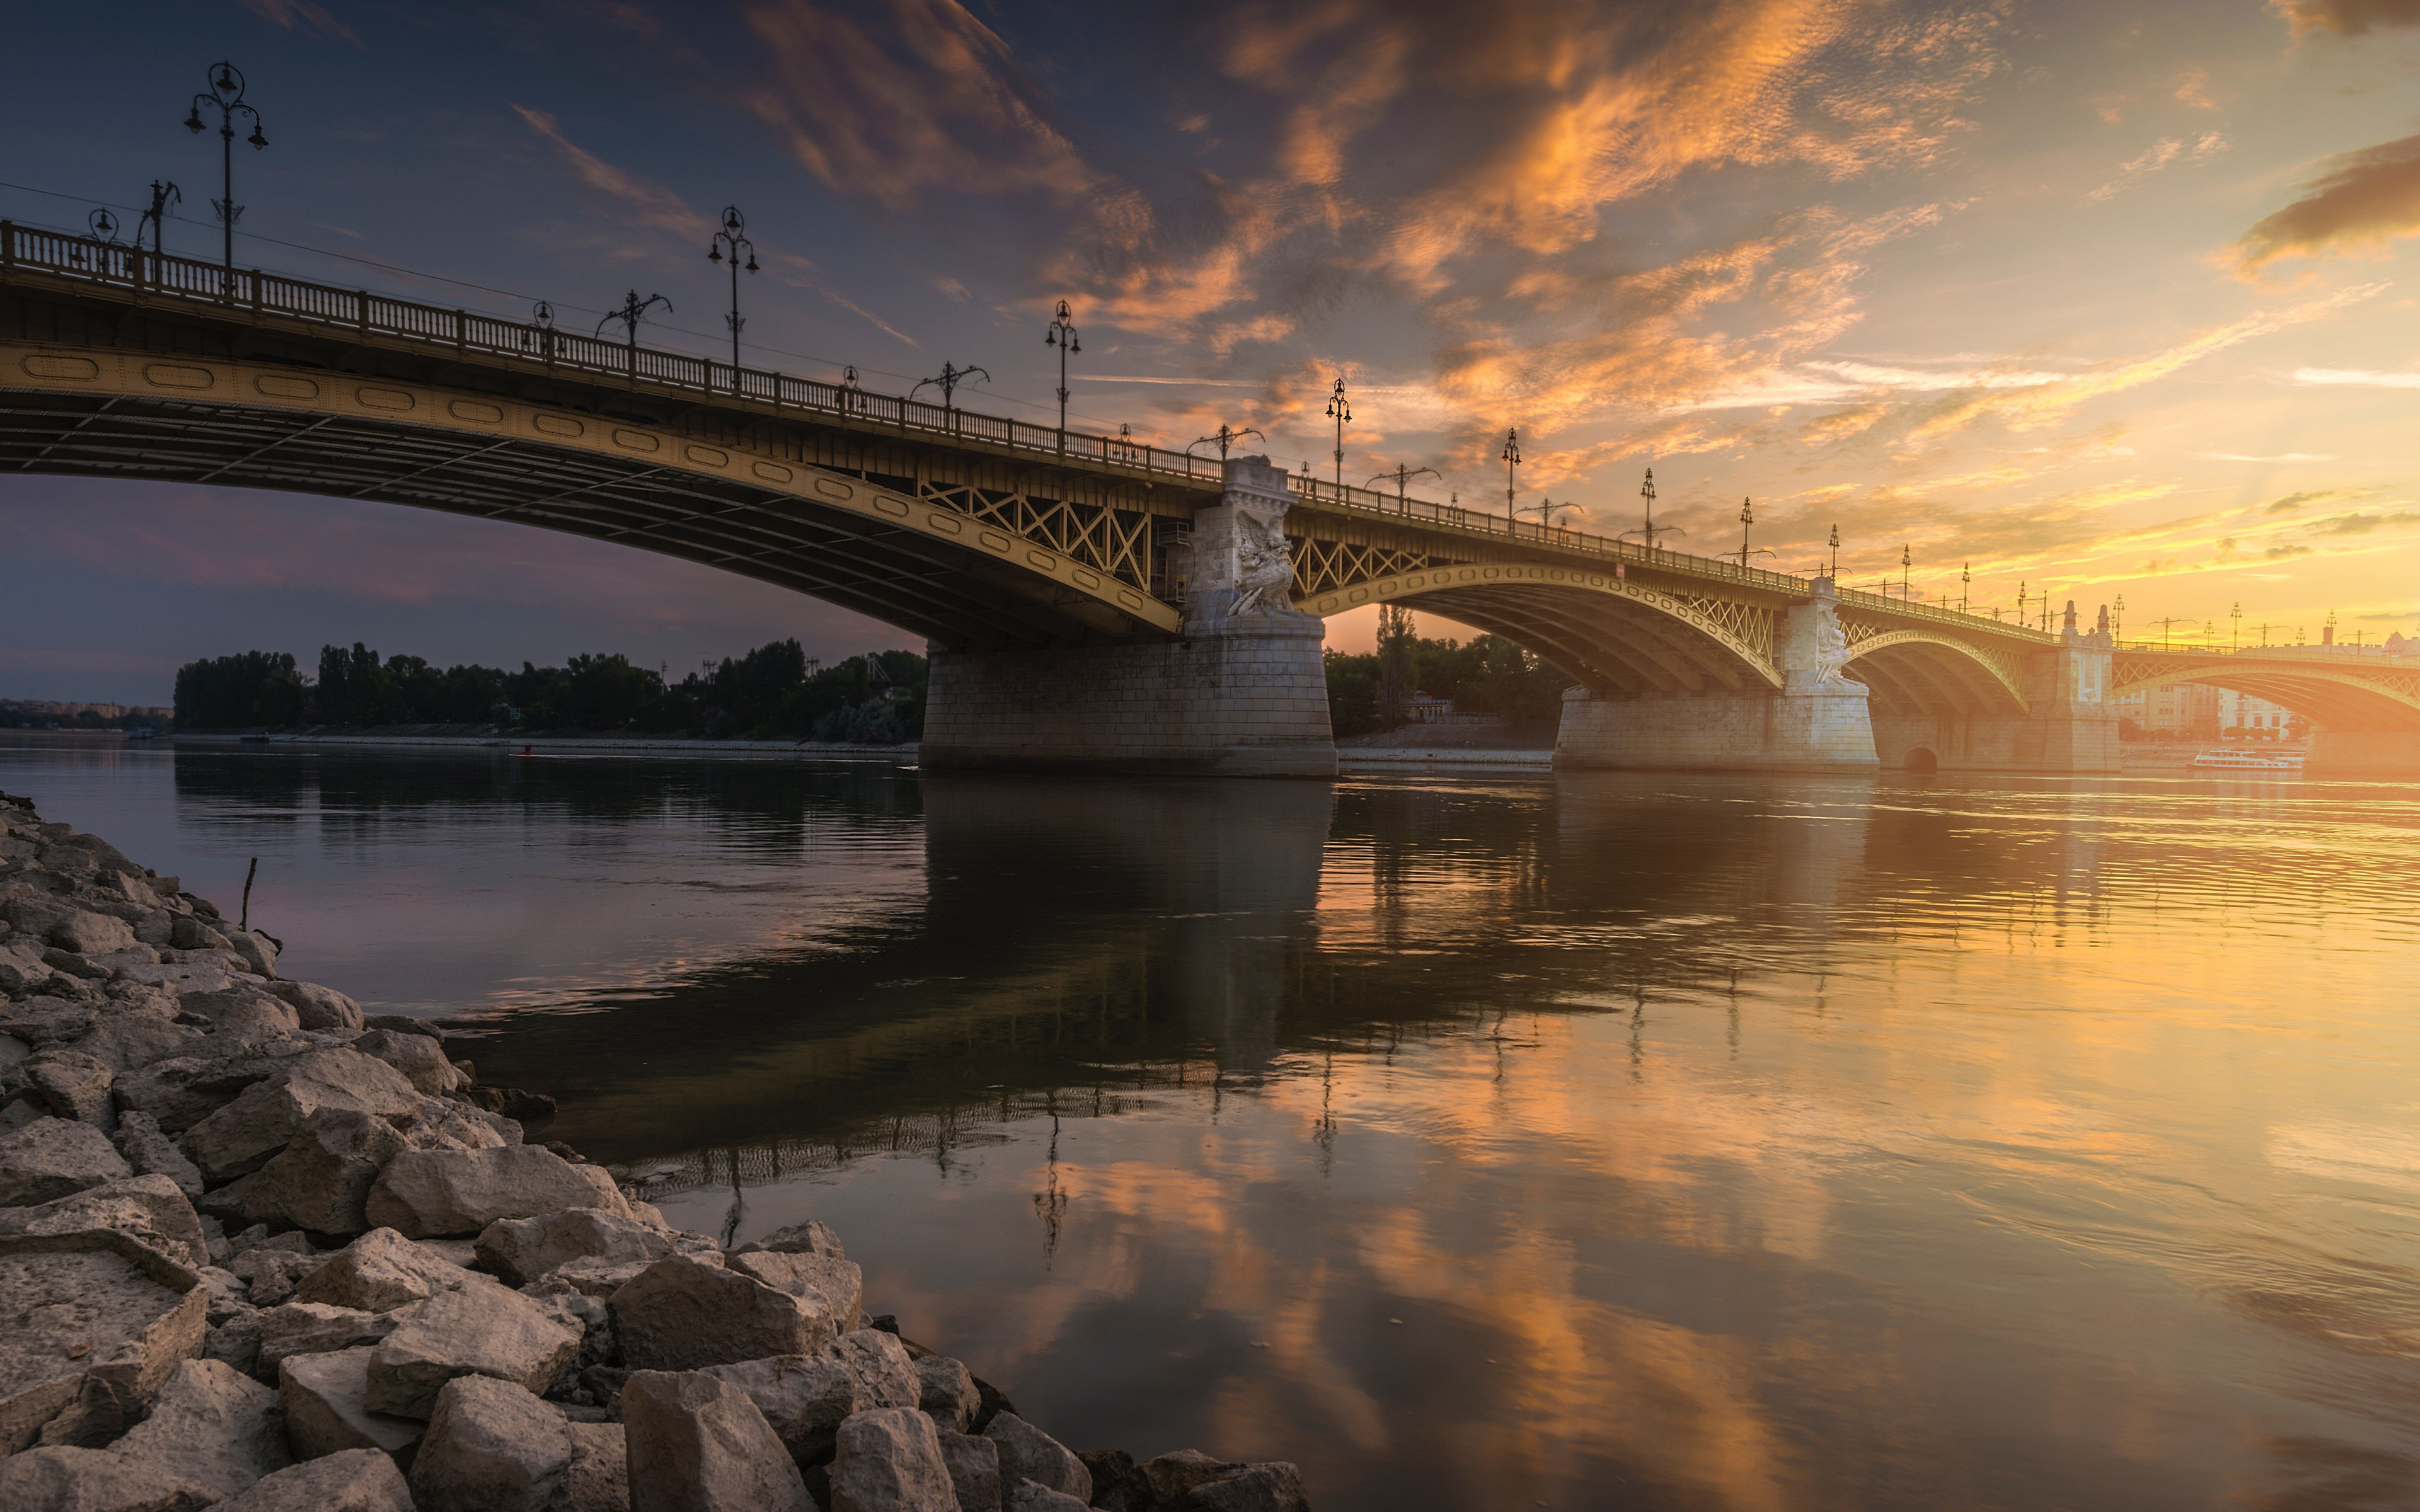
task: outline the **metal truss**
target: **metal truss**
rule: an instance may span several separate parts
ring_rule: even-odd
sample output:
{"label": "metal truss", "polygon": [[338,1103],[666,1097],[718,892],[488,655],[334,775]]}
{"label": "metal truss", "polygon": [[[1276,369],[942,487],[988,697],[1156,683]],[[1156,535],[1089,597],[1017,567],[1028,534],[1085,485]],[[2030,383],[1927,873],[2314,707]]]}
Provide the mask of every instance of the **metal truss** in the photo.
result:
{"label": "metal truss", "polygon": [[1052,499],[1037,499],[1025,491],[918,481],[920,499],[994,524],[1019,537],[1095,567],[1132,586],[1149,590],[1154,582],[1154,516]]}
{"label": "metal truss", "polygon": [[1742,600],[1683,594],[1675,595],[1699,624],[1724,631],[1732,640],[1760,654],[1769,665],[1775,656],[1776,632],[1778,617],[1774,607]]}
{"label": "metal truss", "polygon": [[1414,550],[1304,537],[1288,537],[1295,573],[1295,593],[1299,598],[1446,563],[1450,560]]}

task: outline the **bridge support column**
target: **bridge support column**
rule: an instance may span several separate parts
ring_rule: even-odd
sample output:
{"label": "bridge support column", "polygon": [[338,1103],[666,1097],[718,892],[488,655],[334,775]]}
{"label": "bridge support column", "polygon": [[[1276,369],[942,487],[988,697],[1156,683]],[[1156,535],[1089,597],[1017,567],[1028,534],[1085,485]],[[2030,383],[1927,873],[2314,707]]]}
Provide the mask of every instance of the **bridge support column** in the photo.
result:
{"label": "bridge support column", "polygon": [[1178,775],[1330,778],[1338,768],[1327,708],[1321,619],[1290,609],[1292,568],[1281,525],[1293,500],[1283,474],[1260,457],[1231,459],[1221,501],[1198,511],[1185,565],[1187,617],[1182,636],[1095,645],[975,651],[933,650],[921,764],[933,768],[1109,771]]}
{"label": "bridge support column", "polygon": [[2314,730],[2302,775],[2310,779],[2420,781],[2420,731],[2334,731],[2323,727]]}
{"label": "bridge support column", "polygon": [[1776,643],[1776,661],[1786,679],[1780,690],[1727,691],[1609,701],[1579,688],[1566,691],[1554,763],[1563,769],[1683,769],[1792,772],[1869,772],[1878,768],[1866,687],[1840,674],[1847,654],[1829,581],[1818,579],[1815,598],[1788,611]]}
{"label": "bridge support column", "polygon": [[2061,645],[2027,655],[2020,672],[2027,711],[2021,714],[1881,714],[1873,721],[1875,745],[1884,768],[1907,771],[2107,774],[2123,770],[2116,708],[2105,700],[2111,677],[2112,641],[2107,628],[2079,634],[2071,603]]}

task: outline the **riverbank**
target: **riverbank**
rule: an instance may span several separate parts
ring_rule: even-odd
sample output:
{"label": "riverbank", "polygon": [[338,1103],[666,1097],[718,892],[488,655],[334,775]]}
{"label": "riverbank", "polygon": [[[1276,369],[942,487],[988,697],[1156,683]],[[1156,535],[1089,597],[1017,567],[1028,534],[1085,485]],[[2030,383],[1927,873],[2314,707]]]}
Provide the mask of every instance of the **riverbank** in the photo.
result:
{"label": "riverbank", "polygon": [[174,746],[205,748],[231,748],[277,750],[368,749],[490,750],[536,756],[652,756],[914,763],[918,748],[915,744],[872,745],[782,740],[714,740],[603,734],[551,734],[436,733],[373,731],[356,733],[212,732],[173,734],[166,739]]}
{"label": "riverbank", "polygon": [[88,835],[0,796],[0,1507],[419,1508],[419,1512],[616,1512],[634,1507],[1020,1509],[1121,1507],[1128,1512],[1306,1507],[1293,1465],[1065,1450],[960,1363],[902,1337],[895,1319],[867,1315],[863,1273],[822,1222],[803,1221],[728,1250],[712,1235],[676,1230],[609,1169],[542,1135],[551,1100],[481,1082],[431,1025],[364,1011],[341,992],[279,976],[280,943]]}

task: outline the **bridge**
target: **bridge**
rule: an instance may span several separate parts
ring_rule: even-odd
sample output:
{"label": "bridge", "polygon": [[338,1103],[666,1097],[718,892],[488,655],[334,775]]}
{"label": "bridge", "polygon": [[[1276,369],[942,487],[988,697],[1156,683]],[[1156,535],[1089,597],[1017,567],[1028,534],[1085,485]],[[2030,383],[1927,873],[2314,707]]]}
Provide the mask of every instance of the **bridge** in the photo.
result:
{"label": "bridge", "polygon": [[[1312,776],[1335,770],[1320,655],[1324,616],[1395,601],[1512,638],[1570,676],[1557,759],[1569,767],[2116,771],[2115,668],[2152,666],[2099,629],[2049,632],[1776,572],[1287,474],[1258,457],[1218,457],[1031,424],[641,346],[0,222],[0,470],[284,489],[514,521],[705,563],[861,611],[925,638],[933,658],[924,764]],[[2420,734],[2389,674],[2314,666],[2259,670],[2260,694],[2365,739],[2363,762],[2420,760]],[[2242,676],[2193,667],[2195,681]]]}

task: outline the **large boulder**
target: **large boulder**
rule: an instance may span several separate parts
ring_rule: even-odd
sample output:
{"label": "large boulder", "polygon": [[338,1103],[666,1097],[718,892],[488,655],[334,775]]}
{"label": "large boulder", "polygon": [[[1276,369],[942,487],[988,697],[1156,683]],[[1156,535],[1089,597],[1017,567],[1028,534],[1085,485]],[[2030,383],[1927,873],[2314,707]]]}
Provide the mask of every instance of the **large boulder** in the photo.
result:
{"label": "large boulder", "polygon": [[845,1259],[809,1253],[768,1252],[742,1252],[726,1257],[725,1267],[819,1306],[832,1320],[836,1333],[853,1330],[860,1316],[862,1294],[861,1268]]}
{"label": "large boulder", "polygon": [[861,1329],[842,1335],[834,1343],[834,1355],[852,1377],[857,1409],[920,1408],[924,1391],[913,1358],[897,1336],[881,1330]]}
{"label": "large boulder", "polygon": [[636,1370],[677,1371],[773,1356],[820,1353],[833,1342],[834,1321],[823,1304],[775,1289],[752,1277],[693,1257],[675,1255],[654,1262],[612,1295],[611,1305],[628,1366]]}
{"label": "large boulder", "polygon": [[204,1485],[218,1497],[232,1497],[263,1476],[284,1468],[291,1462],[275,1392],[221,1363],[192,1358],[179,1364],[143,1421],[112,1446],[113,1452]]}
{"label": "large boulder", "polygon": [[295,1300],[376,1313],[389,1312],[481,1280],[476,1276],[389,1228],[372,1229],[332,1257],[296,1286]]}
{"label": "large boulder", "polygon": [[265,989],[295,1010],[302,1030],[361,1031],[364,1026],[364,1014],[356,1002],[342,994],[317,984],[282,980],[271,981]]}
{"label": "large boulder", "polygon": [[[628,1210],[610,1176],[597,1166],[575,1165],[541,1147],[513,1145],[486,1149],[408,1149],[394,1157],[380,1173],[366,1199],[366,1219],[375,1226],[394,1227],[409,1238],[476,1236],[497,1219],[528,1217],[571,1208],[592,1208],[625,1215]],[[400,1083],[400,1074],[372,1061]]]}
{"label": "large boulder", "polygon": [[1075,1454],[1014,1412],[995,1413],[983,1434],[998,1446],[1003,1488],[1013,1491],[1020,1481],[1031,1480],[1088,1504],[1092,1494],[1091,1473]]}
{"label": "large boulder", "polygon": [[407,1465],[426,1427],[421,1421],[370,1411],[365,1405],[367,1371],[376,1346],[363,1346],[329,1353],[287,1356],[278,1367],[278,1396],[285,1413],[288,1440],[297,1458],[308,1459],[353,1449],[376,1449]]}
{"label": "large boulder", "polygon": [[202,1196],[205,1185],[198,1170],[150,1114],[126,1110],[118,1115],[118,1127],[112,1140],[121,1156],[137,1175],[159,1175],[168,1177],[190,1200]]}
{"label": "large boulder", "polygon": [[956,1499],[959,1512],[1002,1512],[1002,1494],[998,1449],[995,1442],[979,1436],[956,1432],[937,1425],[937,1439]]}
{"label": "large boulder", "polygon": [[165,1175],[146,1175],[107,1181],[39,1205],[0,1209],[0,1236],[66,1234],[96,1229],[114,1229],[157,1250],[181,1265],[197,1270],[209,1263],[208,1245],[198,1214],[176,1182]]}
{"label": "large boulder", "polygon": [[359,1448],[340,1451],[291,1466],[262,1478],[242,1493],[219,1504],[219,1512],[415,1512],[407,1481],[391,1456],[377,1449]]}
{"label": "large boulder", "polygon": [[811,1512],[814,1505],[799,1469],[750,1397],[736,1386],[703,1374],[639,1370],[625,1381],[620,1399],[627,1442],[631,1512]]}
{"label": "large boulder", "polygon": [[396,1326],[392,1316],[315,1303],[290,1302],[261,1311],[254,1327],[257,1343],[255,1374],[274,1377],[282,1361],[290,1355],[328,1353],[382,1341]]}
{"label": "large boulder", "polygon": [[101,1011],[92,1003],[52,995],[82,988],[64,978],[54,981],[45,995],[25,997],[0,1011],[0,1031],[38,1048],[61,1045],[80,1038],[92,1027]]}
{"label": "large boulder", "polygon": [[[658,1229],[628,1217],[593,1208],[577,1208],[523,1218],[496,1220],[478,1236],[477,1252],[481,1266],[513,1286],[524,1286],[574,1260],[594,1262],[601,1268],[630,1266],[635,1271],[675,1253],[695,1250],[695,1244],[683,1244],[681,1236]],[[710,1248],[711,1241],[698,1241]]]}
{"label": "large boulder", "polygon": [[1002,1502],[1003,1512],[1086,1512],[1087,1503],[1026,1479],[1007,1489]]}
{"label": "large boulder", "polygon": [[217,991],[183,990],[178,1000],[179,1009],[187,1018],[208,1020],[213,1031],[261,1031],[284,1033],[300,1029],[299,1015],[291,1006],[253,987],[233,987]]}
{"label": "large boulder", "polygon": [[371,1227],[365,1212],[369,1191],[385,1165],[407,1148],[405,1136],[385,1118],[353,1108],[321,1107],[311,1112],[285,1148],[258,1169],[237,1180],[212,1199],[213,1210],[223,1216],[231,1211],[247,1221],[280,1220],[313,1232],[355,1235]]}
{"label": "large boulder", "polygon": [[534,1394],[543,1395],[578,1355],[582,1334],[561,1321],[541,1303],[491,1283],[440,1293],[392,1315],[396,1327],[374,1350],[369,1365],[365,1404],[372,1411],[426,1419],[444,1384],[458,1376],[477,1374],[513,1382]]}
{"label": "large boulder", "polygon": [[913,1363],[920,1385],[919,1406],[943,1429],[964,1434],[980,1411],[981,1395],[969,1369],[962,1362],[937,1354],[915,1358]]}
{"label": "large boulder", "polygon": [[93,955],[132,949],[138,943],[133,929],[125,921],[83,909],[70,908],[47,930],[48,942],[59,949],[80,954]]}
{"label": "large boulder", "polygon": [[105,1450],[70,1446],[39,1447],[0,1460],[0,1507],[42,1512],[196,1512],[220,1499],[207,1487],[151,1461],[128,1458]]}
{"label": "large boulder", "polygon": [[414,1088],[426,1096],[441,1096],[463,1085],[462,1075],[444,1056],[442,1042],[418,1034],[398,1034],[390,1030],[371,1029],[353,1040],[349,1048],[385,1062],[406,1076]]}
{"label": "large boulder", "polygon": [[802,1466],[828,1461],[833,1451],[835,1434],[841,1423],[857,1410],[855,1382],[845,1365],[834,1354],[785,1355],[705,1367],[700,1373],[721,1380],[747,1393],[795,1460]]}
{"label": "large boulder", "polygon": [[193,1054],[194,1048],[207,1037],[199,1029],[150,1012],[118,1012],[99,1020],[89,1032],[75,1040],[70,1047],[76,1053],[89,1056],[108,1066],[115,1075],[124,1075],[160,1061]]}
{"label": "large boulder", "polygon": [[184,1136],[186,1149],[210,1182],[225,1181],[257,1168],[291,1141],[313,1113],[325,1109],[350,1110],[407,1124],[419,1114],[419,1096],[401,1073],[380,1061],[341,1046],[306,1052],[282,1061],[277,1070],[189,1129]]}
{"label": "large boulder", "polygon": [[845,1259],[845,1252],[835,1232],[820,1221],[812,1220],[772,1231],[760,1239],[737,1245],[733,1254],[762,1252],[810,1254],[825,1256],[834,1259]]}
{"label": "large boulder", "polygon": [[46,1116],[0,1137],[0,1207],[21,1207],[47,1203],[101,1183],[130,1178],[134,1174],[102,1132],[88,1124]]}
{"label": "large boulder", "polygon": [[447,1383],[439,1396],[411,1473],[411,1489],[419,1512],[620,1512],[629,1506],[622,1426],[613,1424],[574,1425],[558,1409],[508,1381],[465,1376]]}
{"label": "large boulder", "polygon": [[918,1410],[891,1408],[856,1412],[839,1427],[830,1477],[831,1512],[959,1512],[959,1504],[933,1421]]}
{"label": "large boulder", "polygon": [[0,1456],[26,1448],[62,1413],[76,1412],[83,1431],[103,1438],[132,1422],[181,1362],[198,1352],[206,1328],[208,1291],[196,1274],[121,1233],[100,1231],[0,1239]]}
{"label": "large boulder", "polygon": [[1309,1506],[1297,1467],[1288,1462],[1237,1462],[1221,1460],[1194,1449],[1157,1456],[1137,1467],[1136,1475],[1156,1512],[1308,1512]]}
{"label": "large boulder", "polygon": [[115,1074],[113,1067],[91,1056],[73,1049],[52,1049],[36,1053],[21,1063],[16,1072],[30,1098],[42,1111],[54,1117],[89,1124],[106,1134],[116,1131],[116,1109],[110,1092]]}
{"label": "large boulder", "polygon": [[[279,1048],[252,1041],[232,1041],[212,1035],[213,1045],[194,1044],[192,1053],[120,1073],[112,1089],[122,1117],[129,1109],[149,1115],[167,1134],[179,1134],[234,1102],[243,1092],[268,1078],[290,1057],[274,1053]],[[209,1053],[211,1049],[226,1050],[239,1043],[245,1046],[235,1053]]]}

